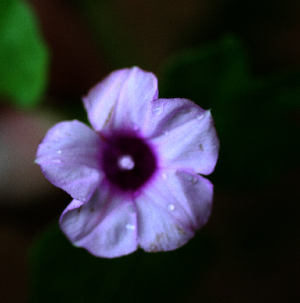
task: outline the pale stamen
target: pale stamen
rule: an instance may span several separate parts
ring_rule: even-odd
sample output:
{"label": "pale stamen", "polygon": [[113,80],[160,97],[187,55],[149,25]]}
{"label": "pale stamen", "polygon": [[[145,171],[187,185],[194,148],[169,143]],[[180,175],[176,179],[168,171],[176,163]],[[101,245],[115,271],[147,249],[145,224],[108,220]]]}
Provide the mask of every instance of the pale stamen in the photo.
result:
{"label": "pale stamen", "polygon": [[129,155],[124,155],[120,157],[119,156],[118,163],[118,167],[122,170],[132,170],[134,168],[135,164],[133,158]]}

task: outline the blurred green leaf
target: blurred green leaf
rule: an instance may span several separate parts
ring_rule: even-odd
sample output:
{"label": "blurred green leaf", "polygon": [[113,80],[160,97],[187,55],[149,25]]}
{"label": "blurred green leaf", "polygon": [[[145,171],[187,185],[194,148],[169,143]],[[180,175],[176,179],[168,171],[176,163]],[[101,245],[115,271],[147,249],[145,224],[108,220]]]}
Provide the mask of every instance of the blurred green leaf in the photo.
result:
{"label": "blurred green leaf", "polygon": [[170,98],[174,97],[189,98],[205,109],[211,108],[220,140],[220,149],[219,160],[215,171],[211,179],[221,185],[238,188],[251,188],[258,185],[262,185],[279,176],[283,171],[294,167],[298,160],[300,150],[298,142],[299,126],[299,121],[296,122],[296,114],[300,107],[300,70],[280,72],[261,76],[255,75],[251,72],[249,60],[245,47],[235,36],[228,34],[219,40],[189,51],[181,53],[169,60],[161,71],[160,83],[160,97]]}
{"label": "blurred green leaf", "polygon": [[176,251],[156,253],[146,253],[141,250],[127,256],[113,259],[96,258],[83,249],[73,247],[61,232],[56,224],[49,228],[34,248],[31,255],[32,265],[32,282],[30,303],[64,303],[68,302],[77,303],[87,302],[92,303],[100,302],[107,303],[123,303],[184,302],[184,298],[188,297],[189,292],[202,277],[215,254],[213,243],[209,237],[199,234],[186,245]]}
{"label": "blurred green leaf", "polygon": [[48,56],[47,50],[43,40],[42,40],[34,14],[26,2],[18,0],[0,0],[0,68],[1,72],[0,83],[0,95],[4,96],[11,100],[17,105],[21,107],[26,108],[33,106],[40,100],[45,89],[47,78]]}

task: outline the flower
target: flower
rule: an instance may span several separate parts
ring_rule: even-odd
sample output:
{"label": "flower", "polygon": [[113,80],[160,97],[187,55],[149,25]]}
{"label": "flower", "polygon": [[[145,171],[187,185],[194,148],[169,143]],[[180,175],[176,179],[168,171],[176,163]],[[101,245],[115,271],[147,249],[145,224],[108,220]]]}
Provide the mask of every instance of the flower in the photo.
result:
{"label": "flower", "polygon": [[60,227],[69,240],[76,246],[83,247],[96,256],[111,258],[131,253],[139,247],[149,252],[174,250],[187,242],[201,226],[205,224],[210,216],[213,196],[213,186],[211,182],[199,174],[207,175],[213,171],[218,157],[219,143],[210,110],[204,110],[188,99],[158,99],[157,79],[154,74],[144,71],[137,67],[112,72],[109,76],[93,88],[83,100],[93,130],[84,124],[76,120],[58,123],[50,129],[38,148],[36,160],[48,180],[71,195],[74,200],[69,204],[60,217]]}

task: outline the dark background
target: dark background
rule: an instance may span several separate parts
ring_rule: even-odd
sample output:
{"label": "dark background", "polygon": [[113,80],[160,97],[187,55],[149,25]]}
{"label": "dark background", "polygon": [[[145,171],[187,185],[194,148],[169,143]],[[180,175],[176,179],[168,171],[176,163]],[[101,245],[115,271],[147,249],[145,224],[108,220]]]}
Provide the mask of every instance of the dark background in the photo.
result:
{"label": "dark background", "polygon": [[[1,108],[1,130],[4,141],[8,138],[7,154],[7,177],[1,181],[0,218],[0,302],[9,303],[25,302],[28,295],[29,273],[28,250],[45,227],[55,220],[70,201],[70,197],[50,184],[41,174],[38,166],[33,164],[36,148],[48,128],[56,122],[68,118],[72,119],[77,113],[71,107],[81,108],[80,97],[112,70],[126,66],[138,65],[147,70],[158,72],[165,59],[173,53],[217,39],[229,30],[239,36],[248,49],[253,74],[262,75],[292,67],[298,69],[300,62],[300,2],[296,0],[255,0],[251,1],[225,0],[158,0],[148,1],[132,0],[90,1],[52,0],[31,0],[32,7],[37,13],[43,34],[48,44],[51,54],[50,81],[48,90],[42,107],[32,112],[24,113],[8,107]],[[236,190],[216,185],[213,213],[204,231],[214,237],[217,254],[205,273],[195,284],[193,291],[186,294],[185,302],[297,302],[300,296],[299,285],[300,260],[299,225],[299,162],[269,184],[253,191]],[[293,117],[299,124],[299,110]]]}

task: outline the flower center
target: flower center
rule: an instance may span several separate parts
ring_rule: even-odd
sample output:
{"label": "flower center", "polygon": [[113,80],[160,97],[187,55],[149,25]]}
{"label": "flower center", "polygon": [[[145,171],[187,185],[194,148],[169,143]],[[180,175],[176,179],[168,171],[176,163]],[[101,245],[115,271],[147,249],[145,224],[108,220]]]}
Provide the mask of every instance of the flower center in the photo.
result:
{"label": "flower center", "polygon": [[126,191],[136,191],[149,180],[157,168],[157,163],[155,155],[153,151],[144,139],[129,134],[118,134],[110,137],[104,137],[103,144],[103,148],[101,151],[101,166],[108,180],[113,184]]}
{"label": "flower center", "polygon": [[118,161],[118,165],[121,170],[130,170],[134,168],[135,164],[133,158],[129,155],[124,155],[120,157],[119,157]]}

